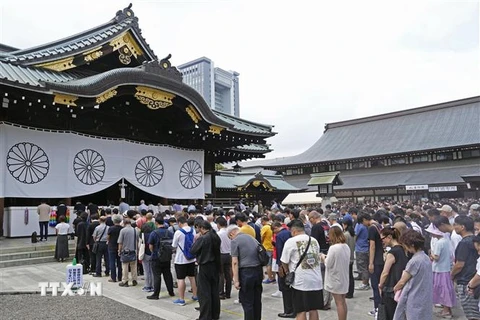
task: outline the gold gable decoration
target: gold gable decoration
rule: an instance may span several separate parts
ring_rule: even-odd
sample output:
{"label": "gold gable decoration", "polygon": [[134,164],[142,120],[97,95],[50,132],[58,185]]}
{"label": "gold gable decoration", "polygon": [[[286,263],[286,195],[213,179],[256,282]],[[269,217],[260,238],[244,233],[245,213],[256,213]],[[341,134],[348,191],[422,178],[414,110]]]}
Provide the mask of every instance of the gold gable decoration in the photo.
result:
{"label": "gold gable decoration", "polygon": [[77,96],[62,94],[58,94],[60,93],[54,95],[54,103],[59,104],[67,105],[72,106],[77,106],[75,102],[78,98]]}
{"label": "gold gable decoration", "polygon": [[193,122],[197,124],[202,118],[201,117],[195,108],[191,105],[190,105],[186,107],[186,111],[187,113],[191,118]]}
{"label": "gold gable decoration", "polygon": [[217,134],[217,135],[221,133],[224,129],[223,127],[218,126],[214,125],[210,125],[209,130],[210,133]]}
{"label": "gold gable decoration", "polygon": [[136,58],[141,55],[143,55],[143,51],[137,43],[131,34],[127,31],[127,32],[123,33],[117,37],[112,40],[109,44],[113,49],[113,51],[118,51],[119,55],[119,61],[123,64],[128,65],[131,61],[131,56],[134,56]]}
{"label": "gold gable decoration", "polygon": [[45,63],[36,65],[34,66],[55,71],[62,71],[74,68],[76,67],[73,63],[74,57],[72,56],[73,57],[68,57],[63,59]]}
{"label": "gold gable decoration", "polygon": [[172,99],[175,98],[175,95],[164,91],[143,86],[137,86],[136,88],[137,92],[136,92],[135,96],[139,102],[146,105],[149,109],[156,110],[162,108],[166,108],[173,105]]}
{"label": "gold gable decoration", "polygon": [[102,52],[101,47],[99,47],[84,53],[84,61],[88,63],[98,59],[103,55],[103,50]]}
{"label": "gold gable decoration", "polygon": [[117,88],[114,88],[104,93],[96,98],[96,103],[99,104],[103,103],[108,100],[112,98],[117,95],[117,91],[115,89]]}

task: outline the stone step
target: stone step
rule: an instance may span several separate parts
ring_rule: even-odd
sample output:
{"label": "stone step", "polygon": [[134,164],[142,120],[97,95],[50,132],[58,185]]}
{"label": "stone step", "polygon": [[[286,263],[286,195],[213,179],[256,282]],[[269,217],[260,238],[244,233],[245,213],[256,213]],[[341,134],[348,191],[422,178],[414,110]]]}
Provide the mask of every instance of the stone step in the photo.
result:
{"label": "stone step", "polygon": [[[24,252],[6,253],[0,253],[0,261],[6,261],[24,259],[36,258],[45,257],[53,257],[55,253],[55,249],[48,249],[46,250],[41,250]],[[76,252],[74,247],[69,247],[69,251],[72,255]]]}
{"label": "stone step", "polygon": [[[19,266],[32,265],[39,264],[56,262],[56,261],[53,256],[52,252],[50,256],[37,257],[35,258],[21,259],[9,260],[5,261],[0,259],[0,269],[2,268]],[[70,257],[66,259],[66,261],[70,261],[74,258],[74,253],[71,252]]]}
{"label": "stone step", "polygon": [[[0,255],[5,254],[12,253],[29,252],[38,251],[51,250],[55,250],[56,238],[52,237],[50,241],[44,242],[39,242],[34,244],[24,239],[20,240],[25,240],[23,244],[19,245],[19,240],[15,239],[15,243],[12,245],[5,241],[0,242]],[[75,240],[69,240],[69,248],[75,248]]]}

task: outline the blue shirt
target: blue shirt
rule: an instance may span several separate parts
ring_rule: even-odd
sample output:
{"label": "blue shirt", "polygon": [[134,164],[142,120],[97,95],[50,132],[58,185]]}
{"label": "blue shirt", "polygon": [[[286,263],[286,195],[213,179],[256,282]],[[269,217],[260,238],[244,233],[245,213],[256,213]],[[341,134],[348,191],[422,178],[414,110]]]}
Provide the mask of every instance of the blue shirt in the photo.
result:
{"label": "blue shirt", "polygon": [[290,238],[291,238],[291,234],[290,231],[285,228],[284,227],[281,231],[276,234],[275,243],[276,251],[276,255],[277,265],[281,267],[281,258],[284,246],[286,241]]}
{"label": "blue shirt", "polygon": [[366,226],[358,222],[355,228],[355,232],[357,239],[355,245],[355,251],[358,252],[369,252],[369,251],[368,230]]}

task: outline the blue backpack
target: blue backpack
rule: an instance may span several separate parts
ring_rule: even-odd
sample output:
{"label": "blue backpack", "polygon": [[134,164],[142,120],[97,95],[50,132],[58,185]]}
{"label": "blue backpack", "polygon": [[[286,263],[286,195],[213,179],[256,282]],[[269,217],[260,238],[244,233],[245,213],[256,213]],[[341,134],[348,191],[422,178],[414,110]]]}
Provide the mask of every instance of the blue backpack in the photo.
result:
{"label": "blue backpack", "polygon": [[179,245],[180,248],[187,260],[191,260],[195,258],[195,256],[190,253],[190,250],[193,244],[194,240],[193,228],[188,232],[187,232],[182,228],[178,229],[185,235],[184,248],[183,248]]}

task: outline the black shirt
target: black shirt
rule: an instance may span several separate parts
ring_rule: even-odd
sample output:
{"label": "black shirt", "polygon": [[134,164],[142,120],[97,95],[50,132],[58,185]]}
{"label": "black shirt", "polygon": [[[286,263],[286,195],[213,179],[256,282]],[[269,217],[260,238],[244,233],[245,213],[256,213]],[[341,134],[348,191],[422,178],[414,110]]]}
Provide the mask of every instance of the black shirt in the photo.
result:
{"label": "black shirt", "polygon": [[403,270],[404,270],[410,258],[405,251],[401,245],[397,245],[392,247],[388,254],[392,254],[395,258],[395,263],[391,267],[391,268],[384,285],[384,291],[393,292],[393,288],[401,278]]}
{"label": "black shirt", "polygon": [[461,261],[465,262],[462,269],[455,277],[457,284],[464,285],[468,284],[468,283],[476,273],[476,264],[478,257],[477,251],[474,246],[473,241],[473,235],[464,237],[459,243],[455,251],[455,257],[456,261]]}
{"label": "black shirt", "polygon": [[329,246],[328,246],[325,235],[325,231],[321,223],[317,223],[313,225],[311,229],[311,236],[316,239],[319,244],[320,248],[320,252],[326,254],[328,251]]}
{"label": "black shirt", "polygon": [[375,250],[374,261],[374,265],[384,265],[383,253],[384,253],[382,240],[380,234],[380,227],[376,224],[372,224],[368,229],[368,239],[371,240],[375,241]]}
{"label": "black shirt", "polygon": [[214,230],[210,230],[205,234],[198,238],[194,243],[190,250],[191,253],[196,256],[198,265],[202,265],[214,262],[217,266],[219,270],[221,260],[220,255],[220,247],[221,241],[218,235]]}
{"label": "black shirt", "polygon": [[120,231],[122,228],[122,226],[118,225],[113,225],[107,230],[107,234],[109,237],[108,244],[108,248],[112,250],[118,250],[118,243],[117,243],[119,236]]}

